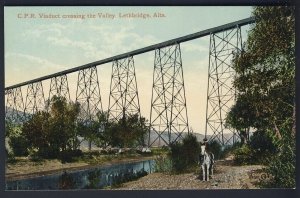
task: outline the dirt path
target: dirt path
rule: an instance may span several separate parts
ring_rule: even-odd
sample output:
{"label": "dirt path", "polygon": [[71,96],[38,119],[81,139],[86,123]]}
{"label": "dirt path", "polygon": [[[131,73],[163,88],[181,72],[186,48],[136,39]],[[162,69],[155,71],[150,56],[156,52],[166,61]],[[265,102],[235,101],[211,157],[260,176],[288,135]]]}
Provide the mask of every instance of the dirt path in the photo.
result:
{"label": "dirt path", "polygon": [[203,182],[199,175],[200,169],[195,173],[190,173],[175,175],[171,175],[160,173],[156,173],[150,174],[136,181],[125,183],[121,187],[116,189],[125,190],[150,190],[187,189],[252,189],[259,188],[256,183],[258,183],[263,166],[259,165],[239,166],[233,166],[230,160],[224,161],[217,161],[215,165],[215,173],[209,182]]}

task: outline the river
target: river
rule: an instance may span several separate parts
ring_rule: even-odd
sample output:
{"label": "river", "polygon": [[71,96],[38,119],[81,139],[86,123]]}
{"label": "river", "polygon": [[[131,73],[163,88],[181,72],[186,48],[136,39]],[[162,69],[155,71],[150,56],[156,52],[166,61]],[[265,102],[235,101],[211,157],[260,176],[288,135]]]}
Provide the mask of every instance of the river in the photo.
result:
{"label": "river", "polygon": [[134,162],[128,163],[116,164],[104,167],[99,167],[88,169],[72,171],[62,171],[61,173],[57,174],[36,177],[32,178],[9,181],[6,182],[6,190],[53,190],[76,189],[102,189],[108,186],[117,186],[122,183],[137,179],[148,174],[153,172],[154,160],[143,160],[145,161]]}

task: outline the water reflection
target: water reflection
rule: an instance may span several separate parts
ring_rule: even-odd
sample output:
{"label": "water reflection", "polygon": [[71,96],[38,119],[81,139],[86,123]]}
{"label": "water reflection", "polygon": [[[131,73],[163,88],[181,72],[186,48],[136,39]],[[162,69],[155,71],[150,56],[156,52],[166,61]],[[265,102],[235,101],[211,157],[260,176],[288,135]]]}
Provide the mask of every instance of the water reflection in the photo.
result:
{"label": "water reflection", "polygon": [[106,167],[96,168],[84,170],[76,171],[69,171],[71,172],[64,171],[63,173],[59,174],[37,177],[33,178],[6,182],[6,190],[51,190],[78,189],[101,189],[107,186],[118,186],[122,183],[136,179],[146,175],[153,172],[154,160],[148,160],[144,161],[123,164],[119,164]]}

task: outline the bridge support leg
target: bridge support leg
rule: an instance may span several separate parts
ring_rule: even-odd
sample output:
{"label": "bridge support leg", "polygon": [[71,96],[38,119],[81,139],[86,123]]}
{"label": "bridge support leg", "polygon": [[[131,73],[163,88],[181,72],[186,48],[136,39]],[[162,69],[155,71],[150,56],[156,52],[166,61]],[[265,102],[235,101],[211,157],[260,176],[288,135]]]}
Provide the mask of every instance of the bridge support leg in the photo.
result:
{"label": "bridge support leg", "polygon": [[38,111],[43,110],[45,106],[45,100],[44,95],[42,81],[34,83],[28,85],[27,90],[26,100],[25,104],[24,113],[28,113],[26,115],[26,119],[30,117]]}
{"label": "bridge support leg", "polygon": [[109,100],[108,115],[109,119],[117,121],[128,115],[138,114],[140,117],[140,108],[138,92],[135,71],[134,60],[132,56],[119,60],[114,61],[112,66],[112,70],[110,90]]}
{"label": "bridge support leg", "polygon": [[[182,139],[183,132],[189,132],[188,120],[186,102],[184,82],[182,63],[181,55],[180,44],[175,44],[173,45],[155,50],[154,70],[153,77],[152,97],[150,115],[150,127],[148,141],[148,146],[162,146],[162,144],[169,145]],[[154,131],[157,137],[153,137],[153,131]]]}
{"label": "bridge support leg", "polygon": [[63,97],[67,100],[70,101],[70,97],[68,84],[67,75],[61,75],[63,76],[59,76],[51,78],[49,94],[48,102],[50,102],[51,98],[55,95],[59,97]]}
{"label": "bridge support leg", "polygon": [[[231,129],[225,129],[224,125],[225,121],[226,115],[229,111],[231,106],[235,103],[236,90],[234,88],[232,83],[235,75],[235,71],[233,70],[231,61],[233,57],[233,53],[239,53],[242,49],[242,44],[241,29],[237,26],[236,28],[210,35],[209,65],[208,74],[207,104],[206,111],[206,118],[205,137],[207,137],[208,130],[211,135],[209,141],[215,140],[224,145],[230,143],[234,143],[238,137],[235,130]],[[230,137],[224,135],[228,134]]]}
{"label": "bridge support leg", "polygon": [[78,74],[78,78],[76,96],[76,101],[80,103],[81,107],[81,116],[80,114],[81,119],[86,121],[90,121],[96,118],[97,113],[102,111],[102,104],[100,92],[100,88],[98,78],[97,70],[96,66],[82,70],[80,70]]}
{"label": "bridge support leg", "polygon": [[[79,114],[79,119],[84,125],[88,125],[94,120],[97,118],[97,113],[102,112],[102,104],[100,92],[100,88],[98,78],[97,70],[96,66],[93,67],[85,69],[79,71],[78,76],[77,86],[76,97],[76,102],[80,103],[81,107],[80,116]],[[91,141],[89,141],[89,150],[91,150]]]}
{"label": "bridge support leg", "polygon": [[6,105],[6,110],[5,119],[10,121],[14,123],[18,123],[23,121],[24,117],[24,104],[23,100],[21,87],[18,87],[13,89],[7,90],[5,94],[7,95]]}

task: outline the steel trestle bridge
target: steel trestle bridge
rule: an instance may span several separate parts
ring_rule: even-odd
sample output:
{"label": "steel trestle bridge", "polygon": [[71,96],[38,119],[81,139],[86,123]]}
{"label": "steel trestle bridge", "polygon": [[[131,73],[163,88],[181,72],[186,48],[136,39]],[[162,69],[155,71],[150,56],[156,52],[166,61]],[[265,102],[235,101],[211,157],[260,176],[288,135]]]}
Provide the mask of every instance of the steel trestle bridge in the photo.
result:
{"label": "steel trestle bridge", "polygon": [[[94,62],[10,86],[5,88],[6,102],[6,118],[15,121],[25,117],[45,108],[47,99],[55,95],[64,97],[71,101],[67,74],[78,72],[78,77],[75,101],[81,104],[82,119],[90,120],[95,119],[97,112],[103,111],[97,70],[97,66],[112,62],[112,71],[109,97],[108,118],[118,121],[122,116],[132,114],[140,114],[140,107],[134,62],[134,56],[151,51],[155,51],[154,64],[152,93],[150,115],[150,123],[148,140],[144,145],[153,146],[159,146],[162,144],[168,145],[181,140],[185,132],[190,133],[189,123],[188,125],[187,103],[185,95],[185,88],[180,44],[192,40],[210,35],[207,97],[206,112],[205,138],[208,131],[213,132],[208,141],[216,140],[224,145],[230,142],[235,142],[238,138],[236,131],[224,128],[224,122],[226,114],[234,103],[236,92],[232,85],[235,73],[231,65],[231,61],[234,53],[240,53],[242,49],[242,42],[241,27],[250,24],[255,23],[255,19],[251,17],[184,36],[132,51]],[[42,81],[50,80],[50,89],[46,99],[45,97]],[[233,137],[229,138],[224,136],[225,129],[231,133]],[[27,86],[27,90],[24,99],[21,87]],[[13,111],[8,114],[8,110]],[[151,135],[156,134],[154,138]]]}

